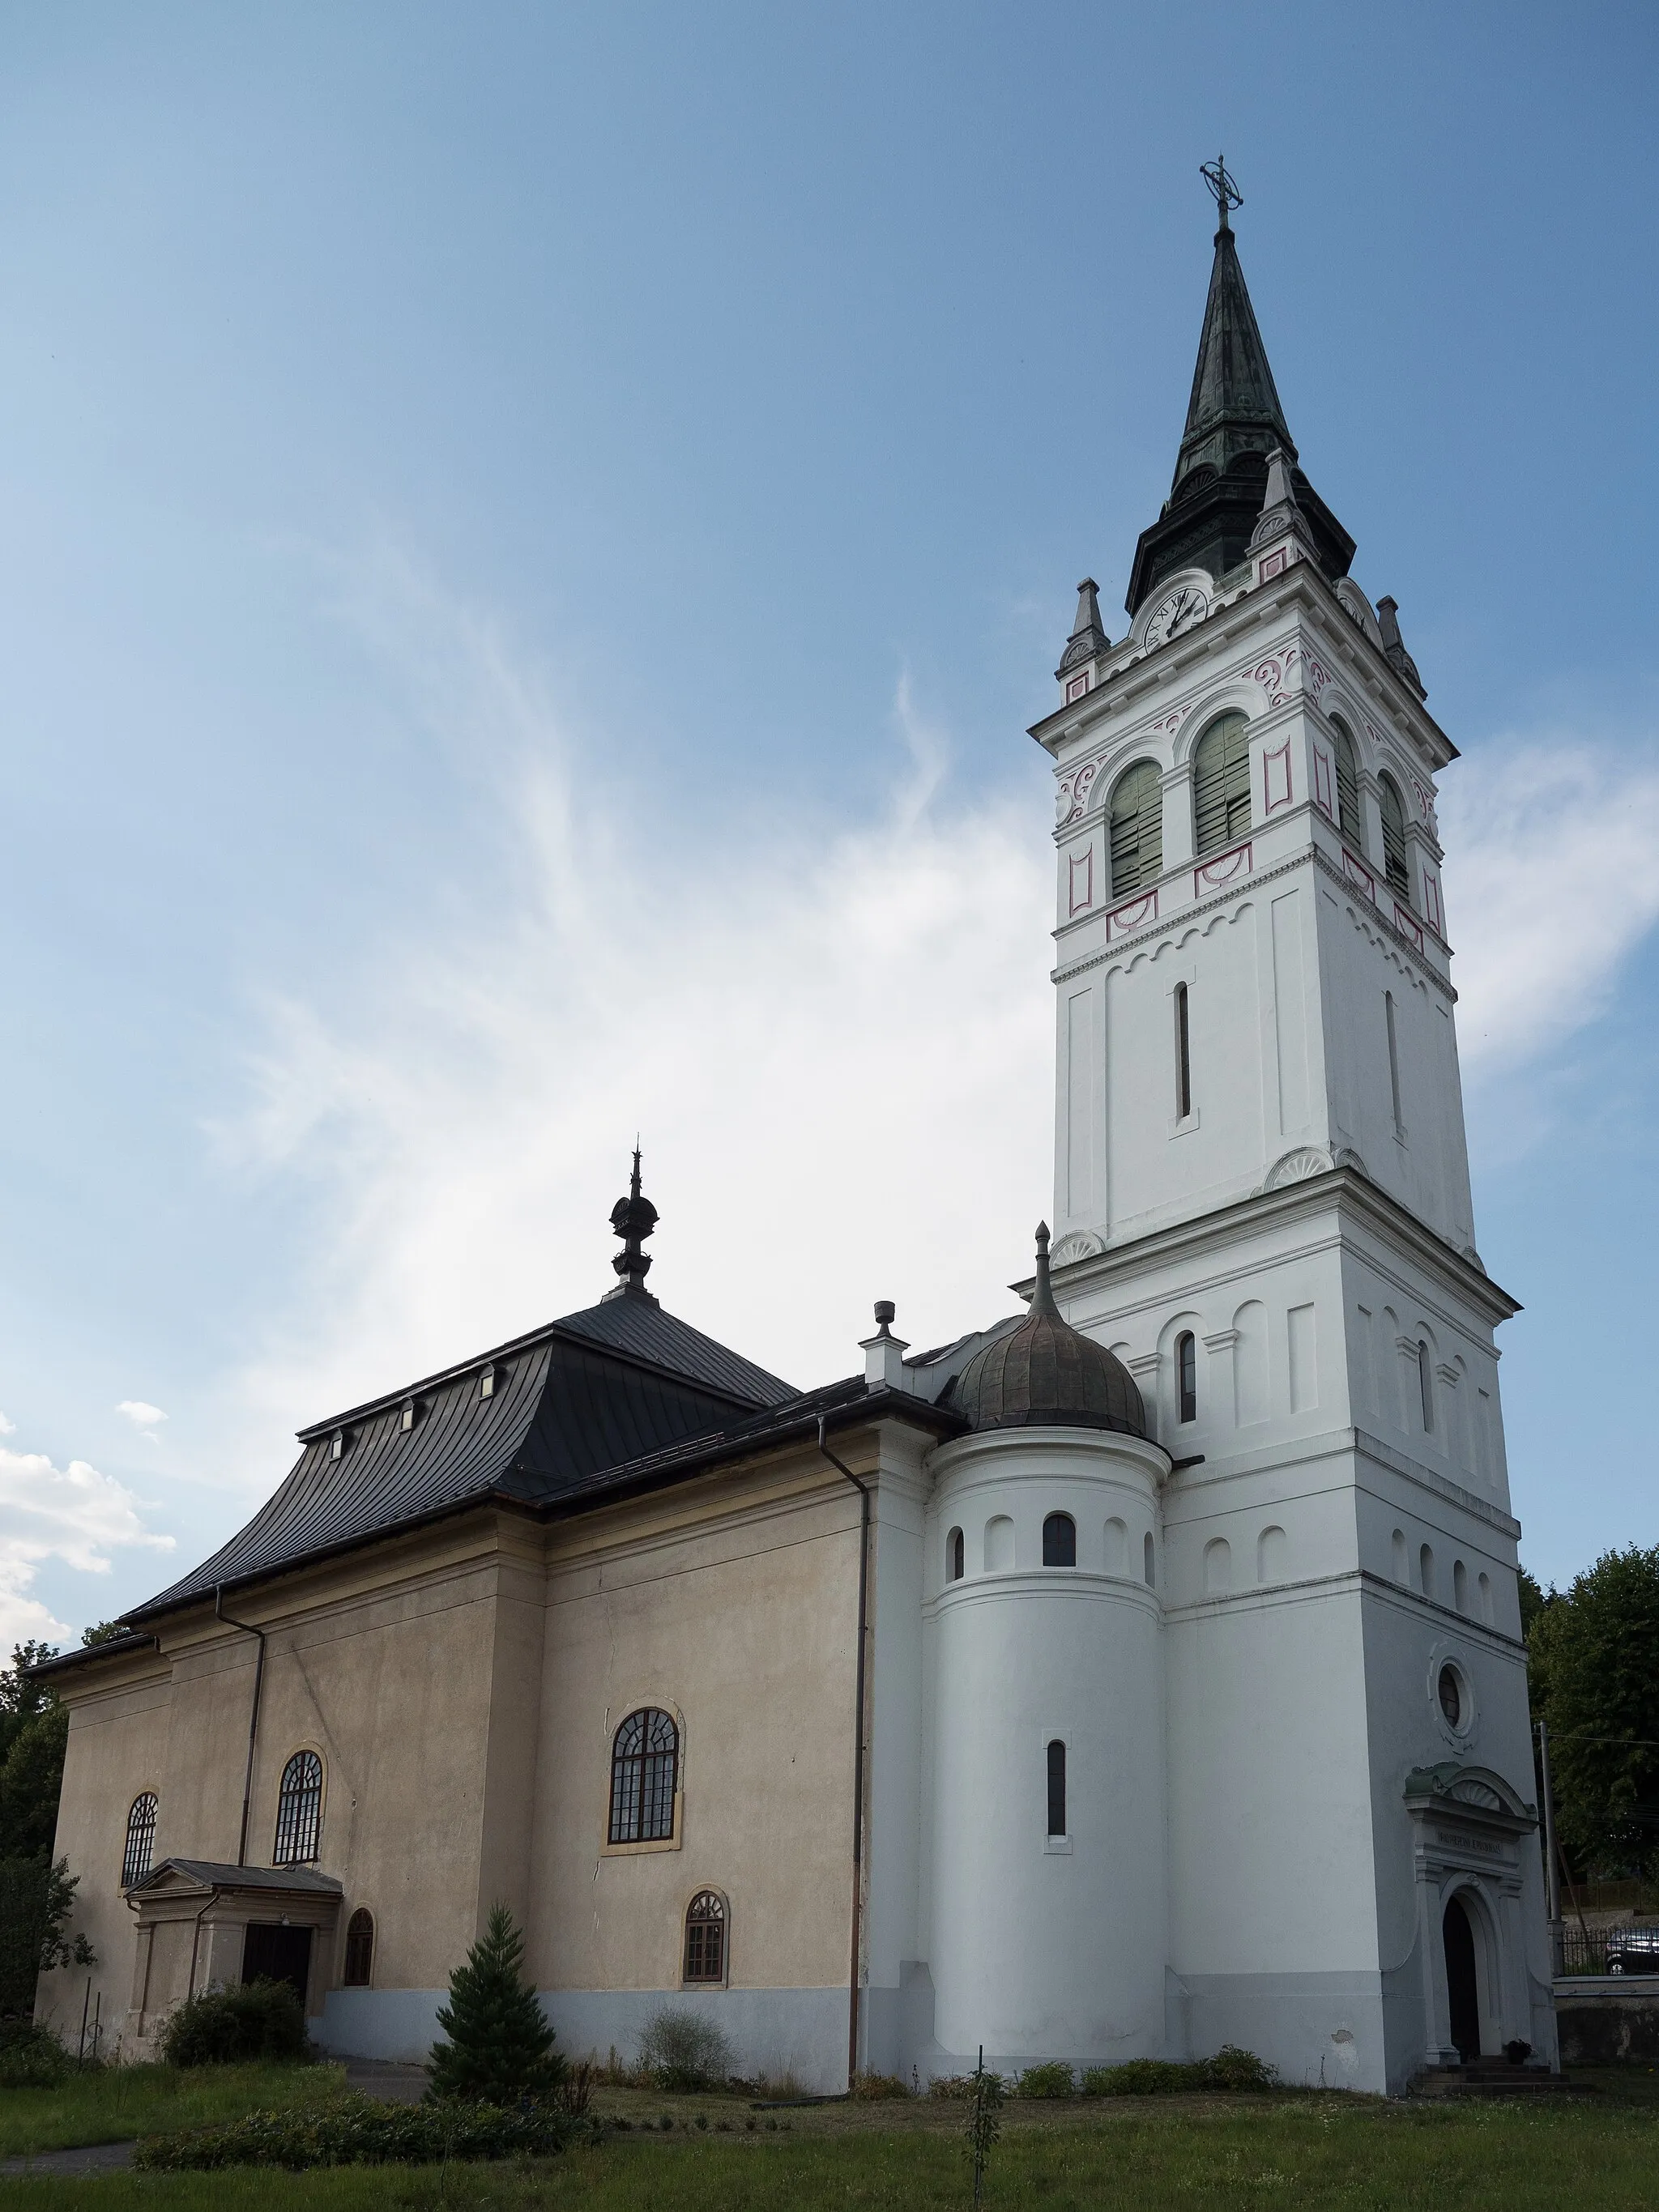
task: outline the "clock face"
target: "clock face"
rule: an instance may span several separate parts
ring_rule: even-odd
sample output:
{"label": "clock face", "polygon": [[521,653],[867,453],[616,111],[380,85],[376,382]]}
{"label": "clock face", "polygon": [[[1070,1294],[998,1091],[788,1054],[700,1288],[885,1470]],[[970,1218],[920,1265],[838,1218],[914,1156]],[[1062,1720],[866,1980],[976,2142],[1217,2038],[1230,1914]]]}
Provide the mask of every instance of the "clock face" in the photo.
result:
{"label": "clock face", "polygon": [[1144,635],[1147,649],[1155,649],[1205,619],[1209,611],[1209,602],[1204,592],[1194,585],[1179,586],[1158,604],[1150,617]]}

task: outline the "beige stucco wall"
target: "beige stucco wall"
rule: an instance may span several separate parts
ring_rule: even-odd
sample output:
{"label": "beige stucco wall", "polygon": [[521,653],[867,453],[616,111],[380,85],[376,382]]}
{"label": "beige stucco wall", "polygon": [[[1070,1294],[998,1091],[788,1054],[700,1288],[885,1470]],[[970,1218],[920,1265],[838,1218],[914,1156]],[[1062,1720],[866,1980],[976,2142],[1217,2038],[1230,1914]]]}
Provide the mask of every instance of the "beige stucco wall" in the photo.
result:
{"label": "beige stucco wall", "polygon": [[[850,1929],[858,1497],[806,1447],[560,1523],[485,1511],[227,1599],[229,1611],[266,1629],[267,1648],[246,1850],[249,1864],[270,1865],[280,1773],[295,1750],[314,1748],[325,1772],[319,1871],[340,1880],[344,1895],[314,1994],[338,1983],[347,1917],[364,1904],[376,1920],[375,1989],[441,1990],[497,1898],[526,1926],[531,1972],[544,1990],[655,1990],[679,1985],[684,1911],[699,1887],[715,1887],[731,1901],[730,1980],[738,1987],[827,1989],[846,1983]],[[126,1809],[139,1789],[155,1788],[160,1805],[155,1856],[235,1861],[257,1644],[204,1607],[163,1626],[160,1652],[87,1666],[60,1682],[72,1719],[57,1847],[82,1879],[76,1923],[94,1941],[106,2027],[123,2023],[134,2000],[135,1933],[118,1881]],[[683,1723],[682,1796],[674,1849],[615,1855],[606,1846],[611,1735],[621,1719],[642,1703],[665,1705]],[[170,1938],[155,1953],[147,2021],[185,1985]],[[85,1972],[47,1978],[42,2002],[77,2027]],[[875,1464],[872,1437],[839,1445],[862,1472]]]}
{"label": "beige stucco wall", "polygon": [[[730,1900],[731,1982],[750,1987],[821,1988],[845,1983],[849,1967],[858,1507],[857,1494],[808,1449],[761,1468],[726,1474],[558,1530],[550,1562],[541,1753],[537,1785],[532,1962],[542,1988],[651,1990],[679,1986],[683,1914],[699,1888],[714,1887]],[[645,1704],[674,1711],[683,1721],[682,1803],[678,1849],[612,1855],[606,1848],[611,1736],[623,1717]]]}

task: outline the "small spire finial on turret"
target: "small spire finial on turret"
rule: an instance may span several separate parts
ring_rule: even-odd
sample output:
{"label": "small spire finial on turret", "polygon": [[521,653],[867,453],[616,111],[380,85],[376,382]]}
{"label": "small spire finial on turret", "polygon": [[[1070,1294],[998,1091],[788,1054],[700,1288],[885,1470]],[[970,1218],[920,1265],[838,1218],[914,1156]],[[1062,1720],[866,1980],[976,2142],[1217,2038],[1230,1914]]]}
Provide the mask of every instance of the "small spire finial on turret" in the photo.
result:
{"label": "small spire finial on turret", "polygon": [[1072,671],[1108,650],[1109,641],[1100,617],[1097,585],[1092,577],[1085,577],[1078,584],[1078,606],[1073,630],[1068,638],[1056,676],[1063,680]]}
{"label": "small spire finial on turret", "polygon": [[1056,1319],[1060,1318],[1053,1297],[1050,1280],[1049,1255],[1050,1232],[1047,1223],[1040,1221],[1036,1231],[1036,1252],[1035,1284],[1030,1309],[1032,1313],[1045,1313]]}
{"label": "small spire finial on turret", "polygon": [[1243,196],[1224,165],[1224,156],[1218,155],[1214,162],[1201,165],[1200,173],[1218,204],[1219,231],[1225,232],[1230,229],[1229,210],[1243,205]]}
{"label": "small spire finial on turret", "polygon": [[655,1206],[641,1194],[640,1149],[636,1137],[629,1194],[617,1202],[610,1216],[614,1234],[624,1240],[624,1249],[612,1258],[613,1267],[620,1279],[617,1289],[607,1294],[611,1297],[630,1294],[651,1297],[644,1285],[645,1277],[652,1264],[652,1257],[642,1250],[643,1243],[653,1232],[659,1218]]}

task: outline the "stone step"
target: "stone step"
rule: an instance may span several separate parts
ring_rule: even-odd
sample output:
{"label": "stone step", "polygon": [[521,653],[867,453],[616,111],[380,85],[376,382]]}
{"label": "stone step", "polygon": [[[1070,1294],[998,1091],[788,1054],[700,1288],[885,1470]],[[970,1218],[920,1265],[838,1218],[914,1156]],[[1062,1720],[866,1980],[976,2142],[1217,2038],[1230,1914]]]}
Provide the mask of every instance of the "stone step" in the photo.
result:
{"label": "stone step", "polygon": [[1553,2074],[1542,2067],[1514,2066],[1503,2060],[1484,2060],[1461,2066],[1428,2068],[1414,2077],[1408,2094],[1425,2098],[1516,2097],[1593,2094],[1563,2072]]}

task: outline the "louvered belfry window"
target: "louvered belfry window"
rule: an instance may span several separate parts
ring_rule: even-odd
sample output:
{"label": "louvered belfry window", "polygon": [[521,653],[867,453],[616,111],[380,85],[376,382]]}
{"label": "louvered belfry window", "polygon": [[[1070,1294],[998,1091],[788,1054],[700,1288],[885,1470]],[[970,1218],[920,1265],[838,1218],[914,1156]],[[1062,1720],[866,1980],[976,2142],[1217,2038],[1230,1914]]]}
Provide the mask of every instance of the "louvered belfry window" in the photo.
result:
{"label": "louvered belfry window", "polygon": [[726,1908],[725,1900],[717,1891],[705,1890],[694,1898],[686,1915],[684,1978],[686,1983],[718,1983],[724,1979],[726,1972]]}
{"label": "louvered belfry window", "polygon": [[1390,887],[1399,896],[1409,902],[1410,880],[1407,858],[1405,811],[1399,787],[1391,776],[1385,773],[1379,778],[1379,794],[1387,878]]}
{"label": "louvered belfry window", "polygon": [[288,1761],[281,1778],[273,1863],[277,1866],[302,1864],[316,1860],[319,1852],[323,1772],[321,1762],[316,1753],[307,1750],[297,1753]]}
{"label": "louvered belfry window", "polygon": [[1357,750],[1351,733],[1340,718],[1333,718],[1340,833],[1357,850],[1363,850],[1364,843]]}
{"label": "louvered belfry window", "polygon": [[154,1792],[143,1792],[132,1802],[127,1819],[120,1880],[123,1887],[129,1887],[143,1880],[150,1872],[157,1816],[157,1797]]}
{"label": "louvered belfry window", "polygon": [[631,1713],[617,1729],[613,1748],[609,1840],[613,1844],[669,1840],[673,1835],[674,1804],[678,1778],[678,1730],[672,1716],[659,1709],[647,1708]]}
{"label": "louvered belfry window", "polygon": [[1241,713],[1229,713],[1215,720],[1200,738],[1194,757],[1194,799],[1196,849],[1200,860],[1218,852],[1248,835],[1250,826],[1250,803],[1248,719]]}
{"label": "louvered belfry window", "polygon": [[1112,797],[1109,821],[1111,891],[1118,898],[1158,879],[1162,872],[1162,798],[1158,770],[1152,762],[1143,761],[1129,768],[1117,781]]}

